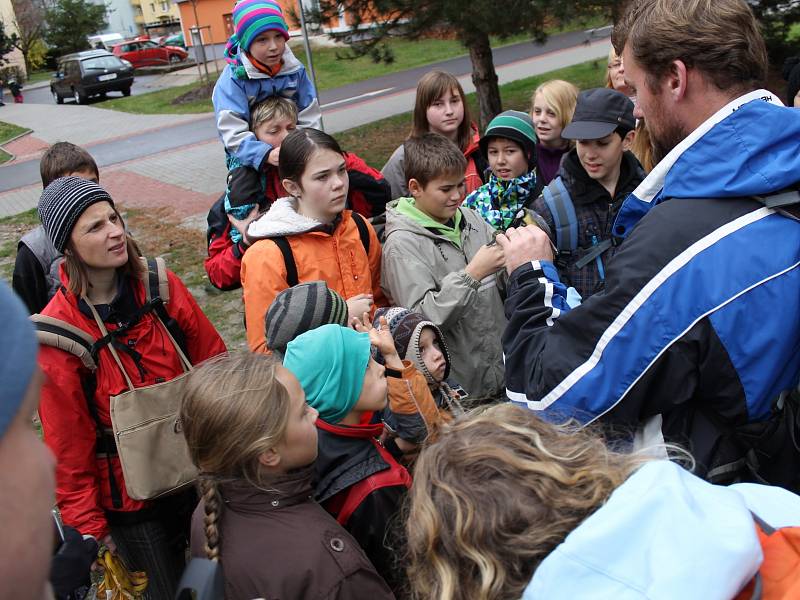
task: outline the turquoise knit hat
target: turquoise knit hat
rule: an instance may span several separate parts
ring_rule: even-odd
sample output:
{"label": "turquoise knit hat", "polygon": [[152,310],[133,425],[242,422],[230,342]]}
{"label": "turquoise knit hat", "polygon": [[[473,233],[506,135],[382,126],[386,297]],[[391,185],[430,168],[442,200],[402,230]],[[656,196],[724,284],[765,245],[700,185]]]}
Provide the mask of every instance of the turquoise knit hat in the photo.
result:
{"label": "turquoise knit hat", "polygon": [[288,343],[283,363],[285,368],[292,372],[298,379],[306,395],[306,400],[308,404],[319,411],[319,417],[328,423],[335,424],[342,420],[353,408],[357,402],[361,392],[370,357],[370,342],[368,333],[359,333],[349,328],[333,324],[328,324],[304,333]]}
{"label": "turquoise knit hat", "polygon": [[529,167],[535,165],[536,152],[535,148],[538,141],[533,122],[529,115],[521,111],[509,110],[501,113],[490,121],[479,143],[482,153],[487,156],[489,139],[497,137],[505,138],[515,141],[525,150],[529,160]]}

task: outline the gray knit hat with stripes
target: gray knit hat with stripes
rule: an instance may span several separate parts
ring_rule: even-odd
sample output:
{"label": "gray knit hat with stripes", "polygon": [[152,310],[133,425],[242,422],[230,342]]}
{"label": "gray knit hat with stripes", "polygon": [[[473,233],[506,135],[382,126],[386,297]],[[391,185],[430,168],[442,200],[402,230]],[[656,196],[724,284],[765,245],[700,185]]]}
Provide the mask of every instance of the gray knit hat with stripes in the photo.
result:
{"label": "gray knit hat with stripes", "polygon": [[278,354],[283,355],[289,342],[306,332],[327,324],[336,324],[347,327],[348,311],[346,302],[342,296],[329,288],[324,281],[313,281],[296,285],[279,293],[267,311],[265,318],[265,334],[267,347]]}
{"label": "gray knit hat with stripes", "polygon": [[114,202],[108,193],[96,183],[76,176],[59,177],[52,181],[42,193],[38,205],[38,214],[46,233],[58,252],[63,253],[68,240],[73,228],[83,212],[91,205],[95,203],[105,201],[114,206]]}

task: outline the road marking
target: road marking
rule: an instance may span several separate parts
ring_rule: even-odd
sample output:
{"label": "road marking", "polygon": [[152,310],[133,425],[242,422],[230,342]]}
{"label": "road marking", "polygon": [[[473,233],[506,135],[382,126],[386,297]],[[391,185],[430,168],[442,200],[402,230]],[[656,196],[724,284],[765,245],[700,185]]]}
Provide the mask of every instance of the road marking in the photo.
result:
{"label": "road marking", "polygon": [[347,103],[356,100],[374,96],[385,93],[391,91],[395,89],[395,87],[392,87],[383,89],[369,92],[348,98],[343,99],[324,104],[319,108],[323,109],[334,106],[340,104]]}

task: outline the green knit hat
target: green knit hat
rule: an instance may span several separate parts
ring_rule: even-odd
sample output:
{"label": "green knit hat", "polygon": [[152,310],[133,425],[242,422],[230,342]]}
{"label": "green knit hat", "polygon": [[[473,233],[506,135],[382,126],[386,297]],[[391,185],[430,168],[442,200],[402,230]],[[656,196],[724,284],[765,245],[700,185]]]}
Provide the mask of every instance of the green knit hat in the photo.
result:
{"label": "green knit hat", "polygon": [[352,329],[333,324],[328,324],[304,333],[288,343],[283,363],[285,368],[292,372],[298,379],[306,395],[306,400],[308,404],[319,411],[319,417],[330,424],[338,424],[353,408],[359,399],[370,357],[370,342],[368,333],[358,333]]}
{"label": "green knit hat", "polygon": [[488,145],[491,138],[506,138],[516,142],[522,147],[528,157],[528,164],[531,169],[536,163],[536,145],[539,139],[536,135],[533,121],[529,115],[521,111],[509,110],[499,114],[489,123],[479,144],[484,156],[488,156]]}

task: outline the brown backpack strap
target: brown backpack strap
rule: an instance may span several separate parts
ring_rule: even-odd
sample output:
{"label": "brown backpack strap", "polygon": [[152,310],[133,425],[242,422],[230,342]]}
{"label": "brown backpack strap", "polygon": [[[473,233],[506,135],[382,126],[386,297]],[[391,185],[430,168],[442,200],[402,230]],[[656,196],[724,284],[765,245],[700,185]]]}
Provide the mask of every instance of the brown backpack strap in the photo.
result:
{"label": "brown backpack strap", "polygon": [[90,334],[62,320],[39,314],[35,314],[30,317],[35,326],[39,343],[57,348],[77,356],[88,370],[94,372],[97,367],[91,351],[95,340]]}
{"label": "brown backpack strap", "polygon": [[145,283],[146,299],[148,303],[155,298],[161,298],[164,304],[168,304],[170,295],[166,264],[163,258],[159,257],[149,259],[141,256],[140,260],[143,264],[146,270],[145,276],[143,278]]}

